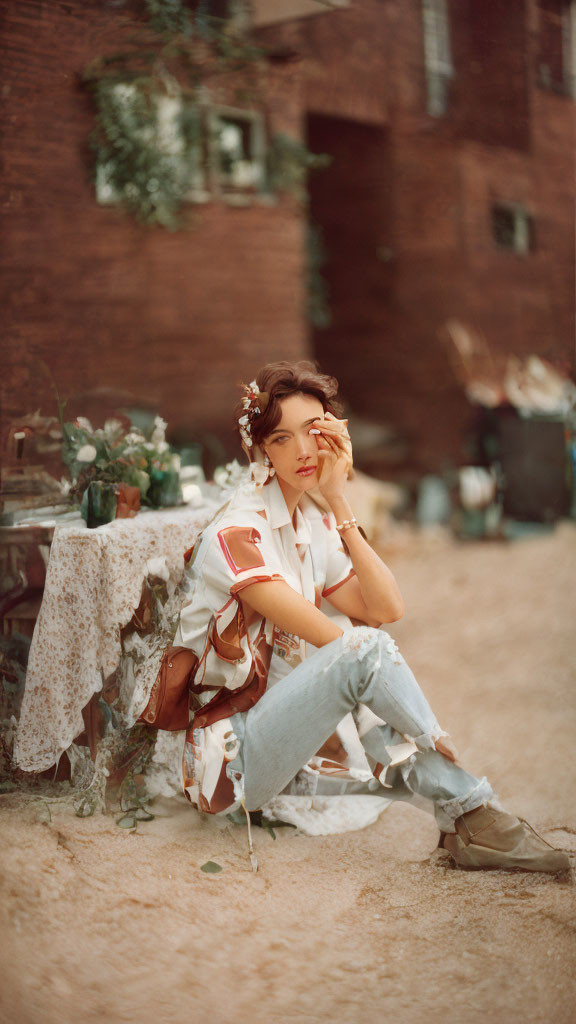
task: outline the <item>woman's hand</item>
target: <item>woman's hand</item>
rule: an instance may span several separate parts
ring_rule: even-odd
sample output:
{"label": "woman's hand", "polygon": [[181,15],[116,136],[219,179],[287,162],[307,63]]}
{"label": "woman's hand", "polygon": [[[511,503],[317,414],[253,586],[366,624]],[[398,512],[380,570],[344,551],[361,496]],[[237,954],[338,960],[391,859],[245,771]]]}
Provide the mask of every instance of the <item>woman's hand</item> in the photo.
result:
{"label": "woman's hand", "polygon": [[347,427],[347,420],[340,420],[327,411],[324,419],[319,420],[314,423],[314,428],[322,432],[316,436],[318,451],[318,488],[325,499],[329,502],[344,495],[344,486],[353,465],[352,446]]}

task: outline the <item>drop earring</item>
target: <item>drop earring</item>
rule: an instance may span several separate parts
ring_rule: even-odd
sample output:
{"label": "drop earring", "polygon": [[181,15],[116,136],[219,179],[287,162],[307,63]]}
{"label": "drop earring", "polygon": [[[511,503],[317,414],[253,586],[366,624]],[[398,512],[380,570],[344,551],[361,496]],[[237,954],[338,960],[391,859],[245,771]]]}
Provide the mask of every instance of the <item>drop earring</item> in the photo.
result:
{"label": "drop earring", "polygon": [[275,470],[271,463],[269,456],[266,454],[264,458],[264,464],[268,469],[268,475],[271,479],[275,474]]}

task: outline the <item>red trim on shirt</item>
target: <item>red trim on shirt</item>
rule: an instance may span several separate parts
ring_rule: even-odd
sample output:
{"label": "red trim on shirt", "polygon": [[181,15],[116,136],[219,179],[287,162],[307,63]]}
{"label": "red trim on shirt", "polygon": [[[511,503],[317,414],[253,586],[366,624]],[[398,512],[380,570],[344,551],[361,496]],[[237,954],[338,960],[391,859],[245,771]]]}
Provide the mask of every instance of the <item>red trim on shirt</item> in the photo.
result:
{"label": "red trim on shirt", "polygon": [[256,575],[232,585],[230,588],[230,592],[233,596],[237,596],[240,591],[246,587],[252,585],[253,583],[275,581],[287,582],[286,581],[283,576],[277,573],[262,575]]}
{"label": "red trim on shirt", "polygon": [[323,589],[322,596],[327,597],[351,579],[356,573],[355,569],[352,569],[348,575],[344,579],[327,589]]}

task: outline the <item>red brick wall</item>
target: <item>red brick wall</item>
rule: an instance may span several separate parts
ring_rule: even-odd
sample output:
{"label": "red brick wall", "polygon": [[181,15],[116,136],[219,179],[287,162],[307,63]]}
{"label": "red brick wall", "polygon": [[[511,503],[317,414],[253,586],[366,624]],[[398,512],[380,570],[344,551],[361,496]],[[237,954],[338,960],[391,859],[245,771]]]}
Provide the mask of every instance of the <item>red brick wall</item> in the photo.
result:
{"label": "red brick wall", "polygon": [[[43,413],[56,410],[44,365],[48,367],[73,415],[88,407],[84,392],[111,388],[131,395],[133,404],[155,405],[179,436],[213,429],[229,439],[230,450],[235,446],[228,423],[239,379],[250,380],[263,360],[299,357],[304,354],[301,210],[291,198],[235,209],[216,201],[187,208],[193,225],[177,233],[141,227],[113,207],[98,206],[90,179],[88,139],[93,123],[90,101],[79,85],[79,74],[90,60],[121,47],[123,12],[92,0],[79,4],[55,0],[12,0],[4,6],[4,68],[2,82],[6,127],[2,147],[3,173],[1,265],[5,311],[3,413],[6,420],[42,405]],[[300,132],[298,65],[271,69],[267,86],[269,131]],[[234,94],[221,85],[215,97],[224,102]]]}
{"label": "red brick wall", "polygon": [[[263,359],[300,357],[313,347],[326,367],[341,376],[344,392],[358,410],[396,425],[413,437],[415,466],[428,469],[466,458],[461,436],[471,411],[453,375],[437,329],[451,316],[481,330],[498,353],[537,353],[561,365],[574,360],[574,103],[569,98],[540,91],[533,83],[538,21],[537,0],[456,0],[450,3],[456,72],[447,117],[437,120],[426,115],[420,0],[356,0],[346,9],[264,30],[261,38],[302,59],[274,62],[268,77],[266,107],[271,131],[308,132],[311,149],[334,153],[334,165],[312,179],[312,215],[325,230],[334,327],[312,334],[304,319],[303,214],[291,199],[235,210],[215,202],[190,208],[196,224],[177,234],[137,226],[115,209],[97,206],[89,179],[87,141],[93,119],[77,77],[89,60],[118,46],[120,11],[89,0],[80,5],[60,0],[12,0],[4,5],[5,70],[2,83],[5,111],[2,273],[10,328],[6,336],[4,416],[54,405],[43,365],[47,365],[75,414],[83,409],[88,389],[116,388],[132,394],[134,403],[155,404],[179,435],[213,429],[225,436],[237,379],[250,379]],[[497,250],[490,234],[490,207],[494,198],[525,202],[536,218],[536,252],[525,258]]]}
{"label": "red brick wall", "polygon": [[361,123],[384,124],[387,118],[388,51],[390,43],[387,4],[379,0],[352,0],[351,5],[341,10],[323,11],[319,5],[319,15],[271,26],[258,31],[258,37],[264,44],[299,53],[305,65],[305,77],[303,103],[307,111],[357,120]]}

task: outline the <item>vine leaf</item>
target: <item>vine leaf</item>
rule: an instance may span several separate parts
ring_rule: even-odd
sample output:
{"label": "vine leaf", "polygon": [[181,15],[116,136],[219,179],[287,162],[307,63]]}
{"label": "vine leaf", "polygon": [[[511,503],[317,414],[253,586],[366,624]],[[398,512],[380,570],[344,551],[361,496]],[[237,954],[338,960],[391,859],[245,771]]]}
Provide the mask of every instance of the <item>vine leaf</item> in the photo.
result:
{"label": "vine leaf", "polygon": [[153,820],[156,816],[144,807],[138,807],[135,813],[136,820],[147,821]]}
{"label": "vine leaf", "polygon": [[214,861],[210,860],[201,865],[200,870],[206,873],[218,873],[223,870],[221,865]]}
{"label": "vine leaf", "polygon": [[124,815],[115,822],[122,828],[132,828],[136,827],[136,816],[134,813],[130,813]]}

